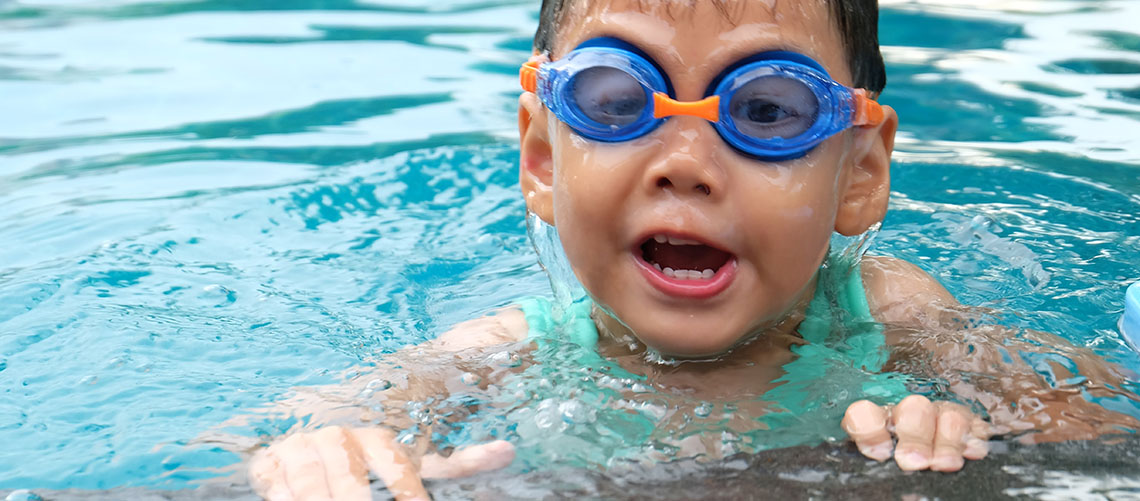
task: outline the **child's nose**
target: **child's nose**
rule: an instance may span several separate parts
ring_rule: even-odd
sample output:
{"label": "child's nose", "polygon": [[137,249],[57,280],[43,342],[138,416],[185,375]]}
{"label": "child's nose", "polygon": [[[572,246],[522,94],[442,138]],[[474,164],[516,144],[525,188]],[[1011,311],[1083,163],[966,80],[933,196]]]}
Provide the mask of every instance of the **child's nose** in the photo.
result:
{"label": "child's nose", "polygon": [[719,196],[724,190],[724,174],[714,155],[720,139],[706,121],[693,117],[675,117],[661,128],[662,149],[646,170],[645,177],[647,188],[652,191],[668,190],[680,196],[693,195],[701,197],[710,197]]}

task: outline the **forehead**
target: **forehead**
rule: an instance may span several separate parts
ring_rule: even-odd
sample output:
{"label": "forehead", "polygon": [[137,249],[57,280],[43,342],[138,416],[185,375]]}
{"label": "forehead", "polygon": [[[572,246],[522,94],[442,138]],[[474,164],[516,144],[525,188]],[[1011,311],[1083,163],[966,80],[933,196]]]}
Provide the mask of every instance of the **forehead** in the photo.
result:
{"label": "forehead", "polygon": [[557,59],[584,41],[599,36],[614,36],[634,44],[652,56],[674,79],[716,73],[741,58],[767,50],[789,50],[807,55],[821,63],[836,81],[850,85],[850,77],[840,36],[831,17],[828,0],[571,0],[569,9],[563,13],[553,56]]}

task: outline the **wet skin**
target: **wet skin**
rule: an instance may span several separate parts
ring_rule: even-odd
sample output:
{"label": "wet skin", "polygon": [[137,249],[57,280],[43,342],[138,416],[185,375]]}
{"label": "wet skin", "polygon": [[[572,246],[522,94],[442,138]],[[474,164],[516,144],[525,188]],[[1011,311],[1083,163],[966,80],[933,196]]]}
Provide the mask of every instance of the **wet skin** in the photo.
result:
{"label": "wet skin", "polygon": [[[814,291],[815,276],[826,254],[831,233],[859,234],[883,217],[889,186],[889,157],[896,120],[891,110],[883,127],[850,129],[829,139],[800,159],[766,163],[740,154],[721,139],[710,123],[697,117],[674,117],[645,137],[621,143],[601,143],[582,138],[556,119],[531,95],[522,96],[520,115],[523,126],[521,183],[530,209],[556,228],[575,274],[598,304],[614,314],[597,317],[603,328],[618,337],[632,334],[658,352],[677,357],[715,356],[763,332],[791,333]],[[588,4],[568,11],[552,59],[557,59],[585,40],[610,35],[634,44],[656,60],[671,79],[679,101],[699,101],[708,85],[725,67],[752,54],[774,50],[793,50],[818,60],[839,83],[852,86],[841,43],[824,2],[778,2],[774,10],[754,1],[734,6],[731,21],[711,4],[700,2],[666,13],[668,1],[639,7],[630,1]],[[732,255],[716,272],[722,285],[715,294],[693,297],[661,286],[644,259],[643,244],[660,235],[699,242]]]}

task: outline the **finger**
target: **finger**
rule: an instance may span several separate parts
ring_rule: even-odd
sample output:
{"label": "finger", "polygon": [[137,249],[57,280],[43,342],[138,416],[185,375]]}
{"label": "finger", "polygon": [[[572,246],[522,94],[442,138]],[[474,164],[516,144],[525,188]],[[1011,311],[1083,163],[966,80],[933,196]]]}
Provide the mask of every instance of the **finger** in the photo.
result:
{"label": "finger", "polygon": [[465,477],[481,472],[502,468],[510,464],[515,456],[514,446],[508,442],[501,440],[493,442],[462,448],[445,457],[435,454],[428,455],[422,459],[420,473],[423,479],[444,479]]}
{"label": "finger", "polygon": [[911,395],[902,400],[894,409],[893,416],[895,431],[898,441],[895,450],[895,461],[902,470],[911,471],[929,468],[932,454],[937,417],[935,406],[926,398],[920,395]]}
{"label": "finger", "polygon": [[933,455],[930,466],[931,470],[946,472],[959,471],[964,465],[964,453],[968,440],[972,438],[970,434],[973,415],[965,407],[949,402],[941,402],[936,406],[938,410]]}
{"label": "finger", "polygon": [[989,445],[987,441],[992,434],[992,430],[991,425],[978,416],[974,415],[970,435],[967,439],[966,447],[963,454],[967,459],[976,460],[984,458],[988,453]]}
{"label": "finger", "polygon": [[325,470],[325,477],[332,499],[339,501],[363,500],[371,500],[371,491],[368,481],[368,471],[364,464],[363,454],[359,445],[344,428],[336,426],[320,429],[310,437],[310,442],[321,457]]}
{"label": "finger", "polygon": [[257,494],[270,501],[292,501],[293,498],[289,491],[287,482],[284,475],[284,471],[280,466],[276,457],[271,449],[263,449],[254,455],[250,462],[248,474],[250,483]]}
{"label": "finger", "polygon": [[277,456],[282,467],[288,490],[292,497],[298,501],[325,500],[332,499],[325,477],[325,470],[319,455],[306,434],[301,433],[290,436],[278,446]]}
{"label": "finger", "polygon": [[395,442],[395,434],[389,430],[381,428],[359,428],[351,431],[361,447],[363,456],[370,469],[379,476],[395,499],[399,501],[412,500],[429,500],[430,497],[423,485],[415,466],[399,444]]}
{"label": "finger", "polygon": [[893,446],[893,440],[888,428],[888,410],[867,400],[862,400],[849,405],[841,425],[864,456],[881,462],[890,458]]}

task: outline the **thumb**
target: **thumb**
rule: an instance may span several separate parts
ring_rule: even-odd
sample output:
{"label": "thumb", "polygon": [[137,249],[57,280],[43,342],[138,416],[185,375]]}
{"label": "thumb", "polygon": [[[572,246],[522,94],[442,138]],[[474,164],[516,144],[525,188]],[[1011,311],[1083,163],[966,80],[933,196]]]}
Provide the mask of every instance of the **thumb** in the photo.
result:
{"label": "thumb", "polygon": [[423,458],[421,471],[423,478],[434,479],[460,478],[483,472],[502,468],[510,464],[515,456],[515,450],[512,444],[503,440],[499,440],[484,444],[466,447],[458,450],[446,457],[435,454],[428,455]]}

